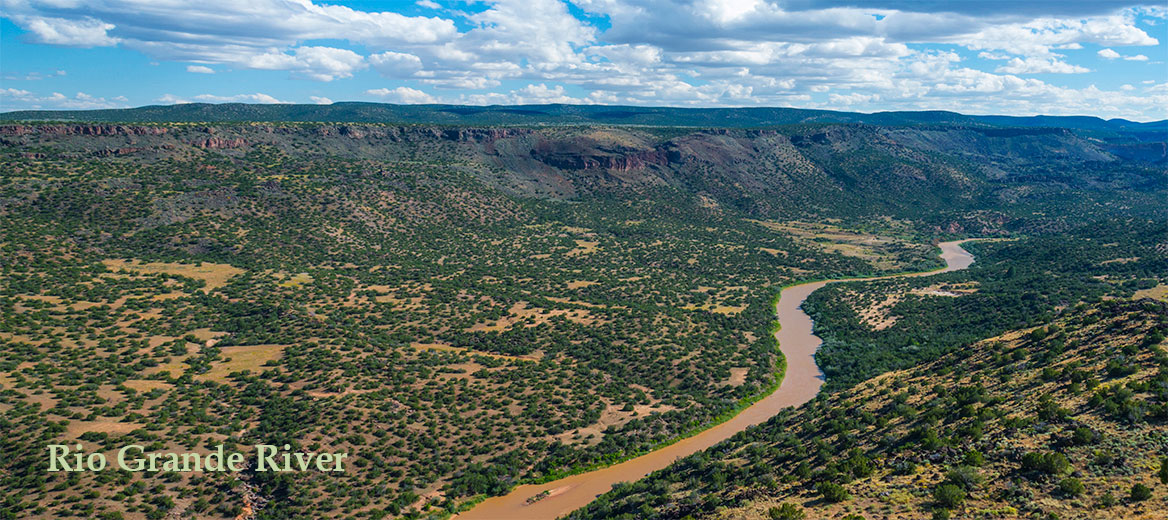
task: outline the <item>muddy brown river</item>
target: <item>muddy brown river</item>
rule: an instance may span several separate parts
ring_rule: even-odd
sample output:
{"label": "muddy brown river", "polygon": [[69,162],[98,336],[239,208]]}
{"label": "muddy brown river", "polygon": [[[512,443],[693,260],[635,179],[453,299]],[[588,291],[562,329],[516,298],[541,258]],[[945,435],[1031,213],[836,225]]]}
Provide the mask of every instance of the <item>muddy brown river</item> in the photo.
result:
{"label": "muddy brown river", "polygon": [[[762,423],[785,408],[800,405],[814,398],[823,384],[824,378],[813,357],[822,341],[812,333],[812,319],[799,308],[811,293],[829,283],[887,278],[923,276],[964,269],[973,263],[973,256],[960,246],[965,240],[939,243],[946,266],[939,270],[871,278],[812,282],[788,287],[782,291],[776,307],[780,328],[776,335],[781,350],[787,361],[785,376],[779,388],[729,420],[663,448],[615,465],[542,484],[518,486],[506,495],[489,498],[468,511],[455,516],[459,520],[552,520],[584,506],[619,482],[635,481],[667,466],[674,461],[710,447],[751,426]],[[527,499],[546,491],[547,497],[530,504]]]}

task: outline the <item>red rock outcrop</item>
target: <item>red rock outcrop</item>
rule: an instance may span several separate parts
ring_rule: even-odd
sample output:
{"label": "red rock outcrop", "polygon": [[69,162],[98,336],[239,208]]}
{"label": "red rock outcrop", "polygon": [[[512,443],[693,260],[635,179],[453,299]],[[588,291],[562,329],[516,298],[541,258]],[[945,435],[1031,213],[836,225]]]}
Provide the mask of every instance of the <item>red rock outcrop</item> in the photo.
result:
{"label": "red rock outcrop", "polygon": [[118,135],[161,135],[169,132],[169,128],[157,126],[143,126],[95,124],[91,125],[6,125],[0,126],[0,135],[21,135],[30,134],[63,135],[113,136]]}
{"label": "red rock outcrop", "polygon": [[225,149],[242,147],[247,145],[247,141],[242,138],[234,138],[234,139],[215,137],[209,137],[211,138],[199,139],[189,143],[195,147],[207,149]]}

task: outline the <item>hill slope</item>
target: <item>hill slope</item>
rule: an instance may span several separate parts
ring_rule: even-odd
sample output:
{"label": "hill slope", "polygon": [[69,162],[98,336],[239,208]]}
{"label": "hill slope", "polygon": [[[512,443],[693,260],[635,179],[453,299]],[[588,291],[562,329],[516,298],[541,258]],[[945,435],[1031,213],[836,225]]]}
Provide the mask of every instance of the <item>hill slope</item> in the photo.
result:
{"label": "hill slope", "polygon": [[893,127],[863,125],[812,125],[763,130],[630,128],[457,128],[311,124],[141,125],[0,125],[0,140],[7,152],[31,159],[77,160],[103,156],[114,162],[192,161],[210,157],[275,165],[287,159],[411,162],[441,161],[486,185],[516,196],[582,200],[597,196],[640,197],[663,189],[723,209],[759,217],[884,215],[941,220],[936,224],[991,228],[1002,225],[1003,217],[985,211],[1030,213],[1040,206],[1058,207],[1060,213],[1112,211],[1116,205],[1143,210],[1157,207],[1150,202],[1168,187],[1168,154],[1109,144],[1062,129],[999,129],[953,126]]}
{"label": "hill slope", "polygon": [[0,114],[0,120],[23,121],[37,120],[105,122],[201,122],[255,121],[274,122],[361,122],[431,124],[463,126],[486,125],[546,125],[579,124],[711,127],[754,127],[814,123],[862,123],[884,125],[960,124],[982,126],[1066,128],[1138,135],[1146,134],[1160,141],[1168,132],[1168,120],[1143,123],[1119,119],[1105,120],[1094,117],[1035,116],[1027,117],[966,115],[943,111],[861,113],[789,108],[690,108],[552,104],[548,105],[486,106],[436,105],[401,105],[359,102],[341,102],[328,105],[185,104],[118,109],[72,111],[17,111]]}
{"label": "hill slope", "polygon": [[824,396],[700,454],[688,458],[637,483],[619,486],[570,518],[837,518],[1015,517],[1160,519],[1168,504],[1168,429],[1168,355],[1163,348],[1168,326],[1168,304],[1145,300],[1104,302],[1075,308],[1073,313],[1044,327],[1011,331],[914,368],[883,374],[844,392]]}

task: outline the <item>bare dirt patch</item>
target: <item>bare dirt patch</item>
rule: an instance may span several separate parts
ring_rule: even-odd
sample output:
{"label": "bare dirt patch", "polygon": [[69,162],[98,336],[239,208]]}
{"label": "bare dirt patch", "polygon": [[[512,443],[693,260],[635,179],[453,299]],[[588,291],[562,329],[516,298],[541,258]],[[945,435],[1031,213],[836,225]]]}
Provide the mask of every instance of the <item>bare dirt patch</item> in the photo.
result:
{"label": "bare dirt patch", "polygon": [[745,367],[735,367],[730,369],[730,376],[725,383],[730,386],[739,386],[745,383],[749,368]]}
{"label": "bare dirt patch", "polygon": [[109,259],[101,261],[108,268],[114,271],[122,270],[142,274],[164,274],[180,276],[202,280],[206,283],[204,291],[209,292],[225,285],[230,278],[244,272],[243,270],[227,264],[204,263],[198,264],[166,263],[157,262],[149,263],[143,263],[137,260],[127,261],[123,259]]}
{"label": "bare dirt patch", "polygon": [[1157,286],[1147,289],[1143,289],[1135,292],[1133,298],[1138,299],[1149,298],[1164,301],[1168,301],[1168,285],[1164,284],[1161,284]]}
{"label": "bare dirt patch", "polygon": [[71,421],[66,427],[65,437],[76,439],[86,432],[95,432],[111,434],[127,434],[133,431],[144,427],[141,423],[123,422],[110,418],[112,419],[101,419],[94,421]]}
{"label": "bare dirt patch", "polygon": [[[514,361],[537,361],[543,357],[542,351],[536,351],[529,355],[525,356],[514,356],[475,351],[440,343],[418,343],[416,342],[409,345],[416,350],[424,350],[447,351],[451,352],[464,353],[471,356],[478,355],[499,359]],[[461,365],[452,365],[452,368],[457,368]]]}
{"label": "bare dirt patch", "polygon": [[153,380],[131,379],[132,380],[127,380],[122,383],[125,387],[130,388],[139,392],[148,392],[155,389],[169,389],[172,385],[163,381]]}
{"label": "bare dirt patch", "polygon": [[576,247],[566,253],[566,256],[572,257],[573,256],[580,256],[593,253],[598,249],[599,243],[598,241],[590,241],[575,239]]}
{"label": "bare dirt patch", "polygon": [[594,322],[589,311],[585,309],[558,309],[552,310],[536,307],[529,307],[529,303],[524,300],[513,305],[508,311],[507,315],[493,322],[486,322],[476,323],[466,330],[470,332],[482,331],[480,332],[502,331],[519,324],[528,327],[532,327],[548,321],[554,316],[563,316],[569,320],[590,326]]}
{"label": "bare dirt patch", "polygon": [[701,310],[726,315],[734,315],[740,313],[748,307],[744,305],[738,306],[732,306],[716,304],[706,304],[704,305],[688,305],[681,307],[686,310]]}
{"label": "bare dirt patch", "polygon": [[[899,268],[902,263],[899,255],[911,251],[917,256],[928,256],[928,246],[914,243],[895,237],[849,230],[826,222],[811,222],[789,221],[780,222],[751,220],[755,223],[794,239],[801,246],[830,253],[856,257],[870,262],[877,268],[889,270]],[[780,253],[763,249],[774,254]]]}
{"label": "bare dirt patch", "polygon": [[279,358],[287,345],[251,345],[247,346],[221,347],[221,359],[213,363],[210,370],[205,373],[197,375],[194,379],[221,382],[225,382],[229,373],[244,371],[261,372],[265,364]]}

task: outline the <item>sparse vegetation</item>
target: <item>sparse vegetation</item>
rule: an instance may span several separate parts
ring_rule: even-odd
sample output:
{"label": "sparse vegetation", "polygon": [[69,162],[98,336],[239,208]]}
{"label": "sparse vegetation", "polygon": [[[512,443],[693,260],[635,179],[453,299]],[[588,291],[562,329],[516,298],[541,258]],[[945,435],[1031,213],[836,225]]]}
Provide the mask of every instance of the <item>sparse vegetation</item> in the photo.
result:
{"label": "sparse vegetation", "polygon": [[[1014,235],[1017,241],[978,243],[976,269],[926,278],[831,285],[806,302],[826,342],[818,358],[828,376],[829,394],[651,479],[623,486],[576,516],[680,517],[749,508],[755,517],[791,518],[915,507],[920,511],[1003,505],[1036,514],[1030,498],[1053,494],[1122,514],[1138,501],[1133,475],[1147,477],[1156,429],[1165,419],[1162,304],[1142,297],[1165,281],[1164,177],[1155,164],[1109,158],[1104,143],[1067,132],[934,126],[906,128],[815,123],[772,129],[537,127],[466,128],[376,124],[164,124],[151,125],[0,125],[0,446],[0,517],[95,518],[236,517],[250,511],[262,518],[438,518],[479,496],[629,457],[707,426],[774,384],[779,359],[771,335],[773,297],[782,286],[800,280],[876,275],[938,267],[930,243],[962,235]],[[353,454],[349,472],[203,474],[106,472],[74,474],[46,473],[45,445],[63,441],[106,453],[131,442],[156,450],[206,451],[219,443],[239,452],[258,442]]]}

